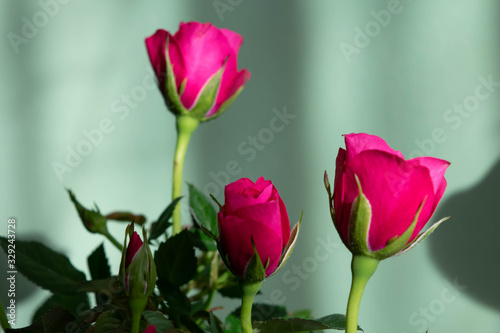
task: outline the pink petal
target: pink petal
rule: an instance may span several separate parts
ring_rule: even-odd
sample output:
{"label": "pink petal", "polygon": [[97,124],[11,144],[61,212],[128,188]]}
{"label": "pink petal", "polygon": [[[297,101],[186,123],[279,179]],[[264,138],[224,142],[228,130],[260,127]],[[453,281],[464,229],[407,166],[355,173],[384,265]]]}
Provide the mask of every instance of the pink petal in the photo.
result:
{"label": "pink petal", "polygon": [[260,222],[241,218],[234,216],[224,217],[220,211],[218,216],[219,222],[219,230],[220,240],[223,249],[229,260],[233,272],[240,277],[244,276],[247,265],[249,261],[254,254],[254,251],[251,240],[253,237],[255,244],[263,265],[265,265],[269,257],[270,263],[266,271],[266,276],[272,274],[278,265],[281,257],[282,249],[282,244],[281,235],[277,235],[273,230]]}
{"label": "pink petal", "polygon": [[145,39],[145,41],[150,60],[151,63],[157,77],[161,91],[164,93],[165,80],[166,74],[166,57],[165,59],[166,42],[167,38],[171,35],[165,30],[159,29],[156,33],[149,37]]}
{"label": "pink petal", "polygon": [[242,193],[244,189],[248,187],[253,185],[254,183],[253,181],[247,178],[242,178],[230,184],[228,184],[225,188],[225,193],[231,192],[236,193]]}
{"label": "pink petal", "polygon": [[169,41],[168,46],[169,56],[172,66],[176,82],[177,91],[178,93],[182,83],[186,77],[186,73],[184,60],[181,51],[180,47],[174,37],[170,36],[168,40]]}
{"label": "pink petal", "polygon": [[344,135],[345,139],[347,155],[347,160],[351,159],[355,156],[363,151],[368,150],[377,150],[386,152],[397,156],[404,159],[402,152],[393,150],[383,139],[377,136],[364,133],[352,133],[347,135]]}
{"label": "pink petal", "polygon": [[[208,117],[216,113],[222,104],[223,104],[237,92],[250,78],[251,74],[245,68],[235,74],[233,73],[225,72],[222,78],[221,84],[217,98],[216,102],[212,108],[204,117]],[[232,79],[228,78],[232,76]]]}
{"label": "pink petal", "polygon": [[371,250],[376,251],[385,247],[390,239],[403,234],[412,223],[417,211],[425,198],[425,204],[419,216],[417,224],[410,240],[416,237],[420,231],[424,227],[431,215],[434,204],[434,191],[432,181],[428,169],[425,167],[409,163],[391,153],[382,151],[367,150],[361,152],[355,156],[347,163],[344,181],[344,219],[350,215],[350,207],[359,193],[354,174],[359,177],[363,193],[367,198],[372,208],[372,215],[369,232],[368,243]]}
{"label": "pink petal", "polygon": [[268,227],[281,237],[282,233],[282,225],[281,210],[279,205],[279,201],[275,200],[268,202],[245,206],[237,210],[232,212],[230,215],[238,216],[239,218],[248,220],[257,221]]}
{"label": "pink petal", "polygon": [[274,187],[271,181],[266,181],[255,183],[248,179],[244,179],[243,182],[241,179],[236,182],[227,185],[225,189],[225,206],[224,204],[226,215],[243,207],[269,201],[272,195]]}
{"label": "pink petal", "polygon": [[168,47],[170,60],[173,66],[174,75],[176,79],[177,88],[179,88],[185,76],[184,69],[184,63],[179,47],[169,32],[159,29],[156,33],[146,39],[145,41],[151,64],[154,70],[159,83],[160,90],[165,93],[166,70],[167,71],[166,59],[167,39],[169,42]]}
{"label": "pink petal", "polygon": [[334,186],[334,191],[333,196],[335,213],[336,221],[334,223],[338,231],[342,238],[346,241],[348,240],[348,226],[350,214],[350,206],[346,216],[344,216],[342,208],[344,204],[344,176],[346,164],[346,152],[343,148],[339,148],[338,154],[336,160],[336,164]]}
{"label": "pink petal", "polygon": [[259,202],[264,202],[268,201],[273,193],[273,191],[274,187],[271,181],[260,181],[259,182],[260,178],[256,183],[246,188],[242,191],[242,194],[246,195],[246,196],[255,198],[259,200]]}
{"label": "pink petal", "polygon": [[178,44],[184,59],[186,78],[187,78],[185,90],[181,97],[181,101],[187,109],[191,109],[196,102],[202,88],[213,75],[226,63],[226,68],[235,71],[236,63],[236,56],[226,37],[220,30],[208,23],[188,22],[190,23],[181,23],[180,27],[174,38]]}
{"label": "pink petal", "polygon": [[288,215],[286,207],[282,199],[278,195],[279,204],[281,219],[282,238],[283,242],[283,249],[285,248],[290,238],[291,229]]}
{"label": "pink petal", "polygon": [[444,175],[447,169],[450,164],[448,161],[436,158],[430,157],[419,157],[409,160],[408,162],[416,165],[420,165],[426,167],[429,171],[432,181],[434,189],[435,196],[435,200],[433,209],[433,213],[444,193],[447,183]]}
{"label": "pink petal", "polygon": [[226,38],[234,53],[238,54],[240,46],[242,45],[243,41],[243,39],[239,34],[228,29],[223,28],[218,30],[220,30],[220,31]]}
{"label": "pink petal", "polygon": [[125,267],[128,267],[134,258],[137,253],[143,245],[143,243],[139,235],[134,230],[134,232],[131,237],[126,251],[125,263]]}

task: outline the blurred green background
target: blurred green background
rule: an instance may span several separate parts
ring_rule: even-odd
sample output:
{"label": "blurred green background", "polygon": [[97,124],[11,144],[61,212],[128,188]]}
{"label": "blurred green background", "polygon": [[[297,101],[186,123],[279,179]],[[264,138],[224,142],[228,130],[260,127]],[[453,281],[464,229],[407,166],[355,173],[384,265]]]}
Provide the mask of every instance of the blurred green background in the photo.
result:
{"label": "blurred green background", "polygon": [[[284,304],[291,310],[311,308],[315,317],[344,312],[350,283],[350,253],[344,248],[330,220],[323,176],[325,168],[333,178],[336,152],[343,143],[342,133],[360,132],[377,134],[408,157],[424,154],[452,161],[447,177],[449,187],[433,220],[449,215],[453,218],[411,253],[383,262],[369,283],[363,299],[359,321],[366,332],[459,332],[500,332],[500,258],[498,206],[500,195],[500,26],[498,1],[407,0],[375,1],[256,1],[244,0],[168,1],[104,1],[60,0],[20,1],[1,0],[0,96],[1,114],[1,235],[5,235],[7,218],[17,217],[17,238],[45,241],[52,248],[68,255],[76,267],[86,272],[86,257],[103,239],[85,232],[64,189],[71,188],[86,207],[96,202],[103,213],[126,208],[155,220],[170,200],[171,168],[175,137],[174,118],[166,109],[159,91],[151,88],[151,71],[143,40],[160,28],[175,32],[180,21],[200,21],[235,30],[246,39],[239,55],[239,64],[253,73],[242,94],[223,117],[200,126],[194,136],[186,160],[185,180],[223,200],[221,185],[242,177],[272,179],[287,205],[293,225],[304,210],[300,240],[292,258],[278,275],[265,282],[260,301]],[[47,294],[18,275],[18,327],[25,325]],[[111,129],[62,175],[53,171],[54,162],[64,164],[69,150],[76,149],[86,139],[85,132],[98,128],[104,119],[111,121]],[[114,272],[118,271],[119,253],[105,240],[105,246]],[[289,115],[280,131],[268,131],[276,113]],[[241,166],[237,175],[226,173],[227,163],[234,160]],[[114,224],[110,230],[120,239],[125,226]],[[6,282],[1,283],[0,299],[6,304]],[[226,305],[226,312],[235,308],[237,303],[216,299]],[[258,138],[258,146],[250,153],[250,137]],[[2,254],[1,281],[5,281],[5,258]]]}

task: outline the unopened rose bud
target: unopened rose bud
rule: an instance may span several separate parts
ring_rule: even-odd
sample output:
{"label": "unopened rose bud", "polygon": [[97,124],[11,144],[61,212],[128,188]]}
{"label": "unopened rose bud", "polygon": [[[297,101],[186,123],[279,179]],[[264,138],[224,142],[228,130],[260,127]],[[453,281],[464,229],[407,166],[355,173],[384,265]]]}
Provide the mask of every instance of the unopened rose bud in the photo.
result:
{"label": "unopened rose bud", "polygon": [[[147,236],[144,227],[143,232],[144,243],[141,239],[137,232],[133,231],[133,223],[127,227],[120,269],[120,275],[128,297],[131,298],[146,298],[151,294],[154,289],[156,281],[156,269],[152,253],[147,242]],[[127,236],[130,238],[127,246]]]}
{"label": "unopened rose bud", "polygon": [[75,196],[70,189],[67,190],[71,200],[74,204],[79,216],[85,227],[89,232],[93,233],[108,234],[106,223],[107,221],[106,217],[102,216],[98,210],[92,211],[94,210],[88,210],[77,201]]}
{"label": "unopened rose bud", "polygon": [[[120,267],[120,277],[124,286],[130,311],[131,311],[132,327],[131,332],[138,332],[142,313],[146,306],[148,299],[155,287],[157,274],[153,256],[148,244],[146,229],[142,229],[144,243],[138,234],[134,230],[134,225],[132,222],[127,228],[124,243]],[[127,245],[127,238],[130,239]]]}
{"label": "unopened rose bud", "polygon": [[255,183],[246,177],[225,186],[225,203],[218,215],[219,239],[223,253],[221,257],[226,258],[230,270],[237,276],[245,280],[260,281],[281,269],[287,260],[296,241],[300,223],[291,231],[286,207],[273,183],[261,177]]}

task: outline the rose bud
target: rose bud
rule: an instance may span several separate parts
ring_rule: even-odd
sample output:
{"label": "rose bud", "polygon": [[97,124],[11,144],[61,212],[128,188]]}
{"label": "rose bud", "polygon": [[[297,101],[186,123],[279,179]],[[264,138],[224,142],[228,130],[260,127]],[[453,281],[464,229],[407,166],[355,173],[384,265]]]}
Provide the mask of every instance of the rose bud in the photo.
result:
{"label": "rose bud", "polygon": [[147,50],[162,93],[169,109],[176,115],[187,115],[201,121],[209,120],[220,115],[234,100],[241,91],[245,83],[250,77],[250,73],[244,69],[238,72],[237,63],[237,55],[243,40],[240,35],[227,29],[219,29],[209,23],[189,22],[180,24],[179,30],[173,35],[166,31],[161,29],[146,39]]}
{"label": "rose bud", "polygon": [[[148,298],[155,288],[157,274],[155,264],[152,253],[148,245],[146,230],[142,229],[144,243],[140,238],[138,234],[134,230],[134,223],[127,226],[120,267],[120,276],[127,296],[129,307],[132,313],[132,327],[139,327],[141,315],[147,303]],[[127,235],[130,240],[127,246]]]}
{"label": "rose bud", "polygon": [[[133,231],[134,227],[133,223],[127,227],[120,269],[123,284],[128,295],[140,297],[147,297],[154,289],[156,281],[156,269],[152,253],[147,242],[147,236],[146,231],[143,227],[143,233],[144,243],[141,239],[137,232]],[[130,240],[127,246],[127,235],[129,236]]]}
{"label": "rose bud", "polygon": [[74,195],[71,190],[67,189],[70,198],[74,205],[83,224],[88,231],[92,233],[98,233],[106,235],[108,232],[106,223],[107,221],[106,217],[102,216],[96,205],[96,210],[91,210],[87,209],[79,203]]}
{"label": "rose bud", "polygon": [[85,227],[88,231],[92,233],[96,233],[104,235],[110,241],[121,251],[122,250],[122,246],[109,232],[107,228],[107,219],[120,220],[124,220],[127,218],[132,218],[139,221],[139,223],[145,223],[145,218],[141,215],[134,215],[130,213],[113,213],[103,216],[96,205],[94,210],[90,210],[81,205],[77,200],[73,193],[69,190],[67,190],[74,205],[77,210],[79,216]]}
{"label": "rose bud", "polygon": [[337,158],[333,198],[326,171],[325,175],[325,185],[329,194],[331,215],[335,226],[343,242],[354,255],[362,255],[380,260],[404,253],[429,235],[445,218],[435,224],[425,232],[420,233],[433,214],[447,186],[444,174],[450,162],[432,157],[421,157],[405,160],[401,152],[391,149],[384,140],[376,136],[361,133],[345,135],[346,149],[340,148]]}
{"label": "rose bud", "polygon": [[281,269],[291,253],[299,230],[300,220],[291,233],[287,211],[283,202],[272,182],[261,177],[254,183],[246,177],[225,186],[225,203],[218,214],[218,227],[221,255],[229,269],[237,276],[246,280],[255,281],[261,281]]}

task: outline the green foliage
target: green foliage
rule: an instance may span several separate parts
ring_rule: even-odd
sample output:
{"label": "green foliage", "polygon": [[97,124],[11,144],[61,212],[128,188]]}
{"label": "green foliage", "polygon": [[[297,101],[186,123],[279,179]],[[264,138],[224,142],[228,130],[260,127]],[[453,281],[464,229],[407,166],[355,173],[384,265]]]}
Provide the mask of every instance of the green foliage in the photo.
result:
{"label": "green foliage", "polygon": [[224,333],[242,333],[241,322],[239,317],[232,313],[226,317],[225,322]]}
{"label": "green foliage", "polygon": [[103,279],[109,278],[111,276],[109,264],[105,254],[104,247],[103,243],[88,257],[87,261],[91,276],[94,280]]}
{"label": "green foliage", "polygon": [[43,315],[49,312],[52,308],[59,307],[70,312],[73,316],[77,316],[79,312],[87,310],[90,308],[88,297],[86,293],[76,293],[78,294],[70,295],[54,294],[47,299],[38,309],[35,313],[33,317],[33,322],[43,317]]}
{"label": "green foliage", "polygon": [[[52,291],[53,293],[66,294],[73,294],[81,281],[85,281],[85,275],[79,271],[72,265],[67,257],[50,249],[41,243],[33,241],[24,241],[16,240],[16,267],[21,273],[34,283],[45,289]],[[0,236],[0,245],[7,254],[8,242],[6,238]]]}
{"label": "green foliage", "polygon": [[[345,316],[340,314],[335,314],[327,316],[315,320],[298,318],[274,318],[264,322],[255,322],[253,326],[261,333],[272,333],[279,332],[284,333],[303,332],[332,329],[337,330],[345,330],[346,323]],[[358,330],[362,330],[361,329],[358,325]]]}
{"label": "green foliage", "polygon": [[210,237],[205,234],[200,228],[191,228],[189,230],[191,234],[191,240],[194,247],[204,252],[215,251],[217,250],[217,245],[215,241]]}
{"label": "green foliage", "polygon": [[7,329],[5,333],[45,333],[66,332],[68,327],[73,327],[77,325],[74,322],[75,318],[70,312],[59,307],[56,307],[48,312],[36,321],[31,325],[27,327],[19,329]]}
{"label": "green foliage", "polygon": [[189,203],[192,215],[198,225],[204,226],[208,229],[218,238],[217,216],[216,212],[210,201],[200,192],[192,184],[188,184],[189,190]]}
{"label": "green foliage", "polygon": [[147,323],[156,327],[157,332],[167,332],[172,330],[173,326],[170,320],[168,320],[166,316],[161,312],[157,311],[145,311],[144,310],[143,315]]}
{"label": "green foliage", "polygon": [[158,221],[152,224],[151,232],[149,237],[149,241],[155,240],[159,237],[164,234],[168,227],[172,225],[170,221],[174,210],[177,204],[178,204],[182,197],[178,197],[172,201],[162,213],[159,218]]}
{"label": "green foliage", "polygon": [[212,312],[210,314],[210,320],[209,318],[211,332],[214,333],[223,333],[223,331],[215,316],[214,316]]}
{"label": "green foliage", "polygon": [[100,315],[97,320],[95,326],[94,333],[112,333],[130,332],[128,325],[124,322],[124,318],[125,319],[120,311],[107,311]]}
{"label": "green foliage", "polygon": [[[221,321],[213,311],[218,309],[211,304],[216,292],[226,297],[241,298],[240,278],[233,275],[228,268],[229,264],[218,241],[217,214],[212,203],[190,183],[189,188],[189,202],[193,225],[159,243],[159,238],[167,234],[174,208],[179,204],[180,197],[172,201],[152,226],[149,239],[155,241],[152,246],[157,248],[154,255],[158,278],[156,282],[157,288],[149,298],[141,320],[140,328],[141,332],[149,325],[155,325],[157,332],[196,333],[241,333],[241,326],[239,309],[235,310]],[[53,293],[39,308],[30,327],[8,331],[30,333],[61,332],[70,329],[96,333],[130,332],[131,322],[128,300],[122,285],[122,277],[112,275],[103,243],[86,258],[92,280],[86,280],[85,275],[74,267],[67,257],[38,242],[16,241],[16,259],[17,269],[35,283]],[[338,314],[313,321],[308,311],[288,315],[285,307],[267,304],[253,304],[252,318],[256,332],[306,332],[329,329],[343,329],[346,319]],[[268,264],[263,265],[255,248],[254,255],[247,266],[246,277],[261,282],[265,277],[265,270]],[[89,310],[88,293],[95,293],[98,306]],[[287,249],[291,249],[298,230],[298,225],[293,230],[291,240]],[[0,244],[6,252],[8,243],[5,238],[0,238]]]}
{"label": "green foliage", "polygon": [[179,287],[192,279],[196,273],[197,263],[195,253],[191,239],[190,234],[188,230],[185,230],[180,233],[172,237],[168,238],[166,242],[161,243],[158,249],[155,253],[154,257],[157,268],[157,274],[159,279],[168,281],[171,285]]}

